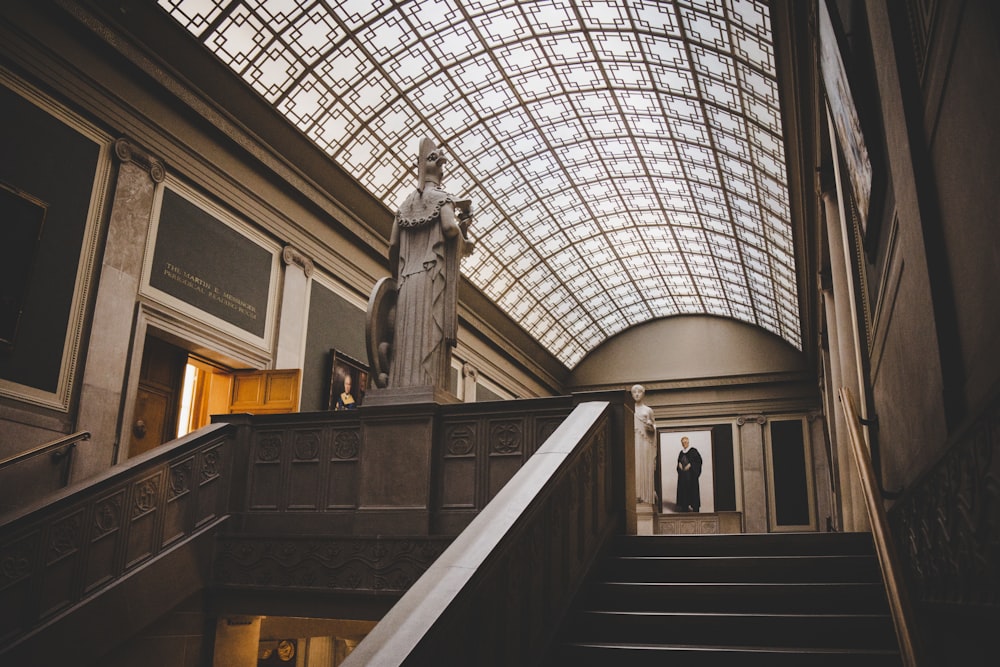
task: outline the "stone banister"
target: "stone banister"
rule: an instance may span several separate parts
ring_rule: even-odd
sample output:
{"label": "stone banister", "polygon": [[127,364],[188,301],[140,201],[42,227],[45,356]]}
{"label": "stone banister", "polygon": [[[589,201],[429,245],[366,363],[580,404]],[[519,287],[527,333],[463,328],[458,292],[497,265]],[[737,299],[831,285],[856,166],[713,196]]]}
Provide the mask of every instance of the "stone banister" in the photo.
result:
{"label": "stone banister", "polygon": [[596,401],[581,403],[377,625],[346,660],[345,667],[436,664],[491,665],[525,664],[544,652],[575,593],[610,534],[625,531],[624,467],[625,435],[620,411],[607,402]]}

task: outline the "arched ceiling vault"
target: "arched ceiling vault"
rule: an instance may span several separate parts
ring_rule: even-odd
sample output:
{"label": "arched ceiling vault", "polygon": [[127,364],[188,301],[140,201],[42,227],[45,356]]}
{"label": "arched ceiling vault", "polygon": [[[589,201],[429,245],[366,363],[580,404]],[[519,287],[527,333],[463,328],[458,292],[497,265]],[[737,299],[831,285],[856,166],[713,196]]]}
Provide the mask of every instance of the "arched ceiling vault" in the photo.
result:
{"label": "arched ceiling vault", "polygon": [[763,328],[802,348],[783,140],[769,13],[766,3],[755,0],[650,1],[570,0],[159,0],[159,5],[393,211],[414,184],[417,140],[433,135],[449,154],[445,188],[474,203],[476,252],[464,262],[463,273],[569,368],[605,339],[641,322],[674,314],[703,313],[735,318]]}

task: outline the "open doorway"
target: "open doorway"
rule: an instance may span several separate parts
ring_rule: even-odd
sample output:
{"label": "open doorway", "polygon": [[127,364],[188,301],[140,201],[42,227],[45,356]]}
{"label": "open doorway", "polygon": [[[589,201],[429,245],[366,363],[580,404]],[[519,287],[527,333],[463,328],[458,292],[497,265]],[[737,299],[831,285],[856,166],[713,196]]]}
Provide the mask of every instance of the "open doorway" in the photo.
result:
{"label": "open doorway", "polygon": [[209,424],[213,414],[250,413],[254,414],[298,412],[300,369],[268,370],[239,370],[229,368],[153,335],[145,337],[132,419],[128,422],[129,440],[127,455],[131,458]]}
{"label": "open doorway", "polygon": [[138,385],[132,418],[128,424],[129,436],[128,457],[134,457],[177,437],[178,416],[185,368],[188,352],[158,338],[147,336],[143,348]]}

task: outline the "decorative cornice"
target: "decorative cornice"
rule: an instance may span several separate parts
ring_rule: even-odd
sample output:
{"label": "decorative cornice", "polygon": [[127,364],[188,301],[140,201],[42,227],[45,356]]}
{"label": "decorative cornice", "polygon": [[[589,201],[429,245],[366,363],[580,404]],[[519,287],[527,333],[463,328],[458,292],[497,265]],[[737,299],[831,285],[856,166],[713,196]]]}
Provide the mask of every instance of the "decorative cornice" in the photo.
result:
{"label": "decorative cornice", "polygon": [[120,162],[125,163],[131,162],[148,170],[151,180],[155,183],[160,183],[164,181],[166,176],[165,166],[163,161],[124,136],[114,141],[114,153]]}
{"label": "decorative cornice", "polygon": [[[781,371],[771,372],[717,376],[699,378],[652,381],[641,381],[648,394],[657,391],[663,391],[720,387],[724,386],[731,387],[768,384],[815,383],[815,375],[809,371]],[[633,383],[623,383],[603,384],[571,387],[572,391],[613,391],[620,390],[628,394]]]}
{"label": "decorative cornice", "polygon": [[307,278],[312,276],[315,266],[313,261],[298,249],[290,245],[286,245],[282,250],[282,260],[287,265],[295,265],[301,267]]}

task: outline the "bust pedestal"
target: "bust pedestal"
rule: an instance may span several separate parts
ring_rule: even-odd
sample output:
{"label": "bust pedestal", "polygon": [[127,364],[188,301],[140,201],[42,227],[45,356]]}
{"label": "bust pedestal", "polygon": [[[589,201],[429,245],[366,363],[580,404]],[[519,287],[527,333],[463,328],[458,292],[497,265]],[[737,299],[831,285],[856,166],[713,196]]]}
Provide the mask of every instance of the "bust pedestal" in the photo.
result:
{"label": "bust pedestal", "polygon": [[654,534],[654,516],[652,503],[638,502],[636,505],[637,535],[650,535]]}
{"label": "bust pedestal", "polygon": [[358,523],[366,534],[385,534],[423,536],[429,534],[429,524],[434,441],[437,421],[437,404],[431,403],[371,407],[366,397],[365,405],[360,408],[362,448],[359,463],[359,490]]}
{"label": "bust pedestal", "polygon": [[438,387],[428,385],[422,386],[395,388],[371,388],[365,395],[364,406],[377,406],[428,403],[439,404],[453,404],[462,402],[455,395]]}

